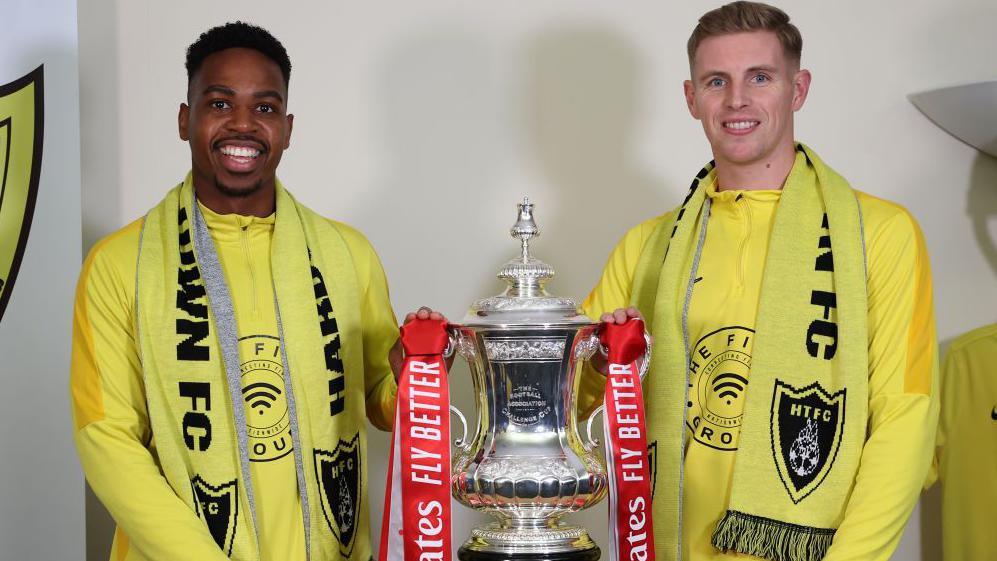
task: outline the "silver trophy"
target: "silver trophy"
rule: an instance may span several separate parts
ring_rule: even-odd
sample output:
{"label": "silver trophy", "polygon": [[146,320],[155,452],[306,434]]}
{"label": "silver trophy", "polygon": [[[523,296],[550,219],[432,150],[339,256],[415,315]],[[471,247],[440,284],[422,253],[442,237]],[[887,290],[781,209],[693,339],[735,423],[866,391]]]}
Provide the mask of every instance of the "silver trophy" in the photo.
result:
{"label": "silver trophy", "polygon": [[461,324],[453,326],[452,334],[457,351],[469,362],[475,390],[478,421],[473,437],[459,439],[452,463],[452,493],[465,506],[491,514],[497,521],[474,530],[457,554],[461,561],[505,561],[530,559],[586,561],[599,559],[601,553],[584,528],[562,524],[561,517],[594,505],[606,495],[609,481],[605,464],[590,433],[584,442],[579,434],[576,407],[579,365],[600,348],[596,324],[580,313],[574,300],[549,295],[543,285],[555,275],[552,267],[530,255],[529,241],[540,234],[528,198],[524,198],[510,235],[521,241],[521,255],[505,264],[497,275],[509,284],[503,294],[474,302]]}

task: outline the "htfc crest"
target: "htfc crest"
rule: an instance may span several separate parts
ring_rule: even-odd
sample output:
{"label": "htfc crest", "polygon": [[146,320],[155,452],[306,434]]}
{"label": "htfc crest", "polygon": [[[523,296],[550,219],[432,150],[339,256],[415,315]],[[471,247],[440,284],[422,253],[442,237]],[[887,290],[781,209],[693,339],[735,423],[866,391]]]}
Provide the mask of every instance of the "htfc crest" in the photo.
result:
{"label": "htfc crest", "polygon": [[360,515],[361,459],[358,433],[348,442],[341,440],[333,452],[319,449],[314,449],[314,457],[317,481],[320,488],[320,497],[324,516],[330,529],[340,542],[340,552],[345,558],[351,555],[355,541],[358,519]]}
{"label": "htfc crest", "polygon": [[799,503],[821,484],[832,467],[841,442],[845,416],[845,388],[831,395],[816,382],[799,390],[776,379],[773,395],[770,426],[773,455],[778,473],[793,503]]}
{"label": "htfc crest", "polygon": [[40,66],[31,73],[10,83],[0,86],[0,319],[5,311],[23,256],[32,219],[40,176],[43,133],[43,68]]}

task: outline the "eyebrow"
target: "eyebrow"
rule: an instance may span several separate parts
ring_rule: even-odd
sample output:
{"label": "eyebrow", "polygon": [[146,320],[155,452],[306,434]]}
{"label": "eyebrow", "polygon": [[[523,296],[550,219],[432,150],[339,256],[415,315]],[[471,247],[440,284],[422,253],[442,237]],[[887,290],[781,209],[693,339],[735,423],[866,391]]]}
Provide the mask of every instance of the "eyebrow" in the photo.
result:
{"label": "eyebrow", "polygon": [[730,79],[730,75],[726,72],[721,71],[717,70],[712,70],[701,73],[697,78],[697,81],[702,81],[714,77],[718,77],[726,79]]}
{"label": "eyebrow", "polygon": [[755,66],[748,69],[747,72],[750,73],[761,71],[772,73],[778,72],[778,69],[776,67],[767,65],[761,65],[759,66]]}
{"label": "eyebrow", "polygon": [[235,92],[233,89],[226,87],[218,85],[211,85],[202,90],[202,95],[210,93],[219,93],[225,95],[234,96]]}
{"label": "eyebrow", "polygon": [[[210,85],[203,90],[202,95],[205,95],[211,93],[217,93],[229,96],[235,96],[236,92],[231,88],[219,85]],[[254,92],[252,96],[256,99],[271,98],[275,98],[282,102],[283,102],[283,97],[277,90],[264,90],[262,91]]]}
{"label": "eyebrow", "polygon": [[279,92],[275,90],[266,90],[253,93],[253,97],[257,99],[266,98],[275,98],[282,102],[283,102],[283,98]]}

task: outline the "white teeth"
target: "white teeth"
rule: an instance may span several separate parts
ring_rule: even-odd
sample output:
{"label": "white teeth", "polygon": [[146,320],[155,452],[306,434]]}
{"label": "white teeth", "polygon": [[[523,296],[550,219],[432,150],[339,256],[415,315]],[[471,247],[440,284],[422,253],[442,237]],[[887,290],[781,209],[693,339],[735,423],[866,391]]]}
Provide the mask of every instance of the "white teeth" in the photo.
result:
{"label": "white teeth", "polygon": [[252,148],[237,146],[221,146],[220,151],[223,155],[245,158],[257,158],[261,151]]}
{"label": "white teeth", "polygon": [[723,125],[726,128],[738,130],[744,130],[750,128],[759,124],[759,121],[736,121],[734,122],[728,122]]}

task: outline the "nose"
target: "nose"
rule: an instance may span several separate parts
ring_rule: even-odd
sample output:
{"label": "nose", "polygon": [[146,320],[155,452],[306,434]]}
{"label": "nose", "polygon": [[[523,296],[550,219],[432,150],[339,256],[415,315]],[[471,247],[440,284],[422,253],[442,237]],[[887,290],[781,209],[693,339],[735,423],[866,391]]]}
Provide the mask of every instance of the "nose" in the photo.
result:
{"label": "nose", "polygon": [[735,81],[731,83],[727,89],[726,104],[730,109],[737,110],[744,108],[750,104],[748,93],[746,86]]}
{"label": "nose", "polygon": [[250,107],[240,106],[234,108],[230,115],[227,125],[230,130],[241,132],[248,132],[256,130],[257,126],[255,111]]}

